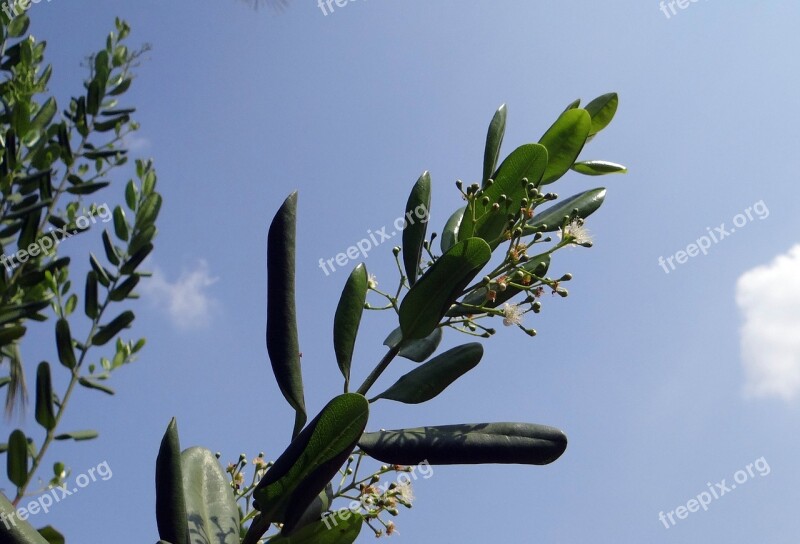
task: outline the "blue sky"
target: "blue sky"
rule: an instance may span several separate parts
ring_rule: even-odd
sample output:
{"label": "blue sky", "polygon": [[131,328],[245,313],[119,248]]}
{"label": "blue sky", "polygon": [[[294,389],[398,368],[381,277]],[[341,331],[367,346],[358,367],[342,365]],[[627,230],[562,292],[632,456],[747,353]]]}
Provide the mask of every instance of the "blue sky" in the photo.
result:
{"label": "blue sky", "polygon": [[[550,273],[573,272],[569,298],[546,298],[543,313],[525,322],[540,332],[534,340],[504,327],[488,342],[482,364],[436,399],[419,407],[377,402],[371,415],[370,429],[485,421],[529,421],[561,427],[571,439],[566,454],[551,466],[440,467],[415,486],[416,505],[397,519],[399,542],[681,542],[796,542],[799,478],[796,434],[800,385],[800,264],[796,141],[800,5],[794,2],[698,1],[666,17],[655,0],[606,2],[354,0],[326,15],[312,2],[295,1],[281,16],[234,1],[53,1],[32,6],[33,34],[48,41],[54,91],[62,102],[79,90],[80,61],[103,42],[117,15],[132,23],[132,41],[153,43],[128,101],[138,107],[142,129],[133,143],[137,155],[154,157],[164,200],[156,251],[149,264],[157,272],[136,308],[135,334],[149,338],[140,361],[114,375],[115,398],[83,391],[71,408],[64,426],[98,428],[102,437],[90,444],[60,445],[49,459],[67,458],[75,475],[106,460],[114,473],[33,520],[61,528],[72,542],[155,542],[153,467],[159,441],[170,417],[177,415],[183,446],[203,445],[233,460],[239,453],[280,455],[291,433],[291,414],[271,376],[264,343],[266,230],[273,213],[292,190],[299,190],[298,307],[307,401],[312,414],[341,389],[331,343],[331,320],[347,271],[325,275],[317,265],[400,216],[411,186],[423,170],[430,170],[434,185],[431,224],[437,231],[460,202],[454,180],[475,181],[480,176],[486,126],[498,104],[510,110],[503,154],[540,136],[570,101],[617,90],[621,105],[613,124],[587,146],[581,157],[624,163],[629,175],[593,179],[570,173],[553,187],[563,197],[600,185],[609,187],[605,205],[588,221],[595,247],[558,252]],[[770,467],[668,529],[657,517],[686,503],[761,458]],[[359,382],[382,354],[381,342],[394,325],[388,315],[370,315],[360,334],[353,379]],[[728,232],[736,220],[742,226],[668,273],[658,264],[722,224]],[[384,286],[395,282],[390,242],[370,252],[365,264]],[[414,364],[400,359],[380,383],[387,385]],[[446,347],[469,341],[450,332]],[[41,344],[51,343],[51,328],[40,329]],[[109,195],[121,200],[123,179]],[[752,220],[737,219],[750,207]]]}

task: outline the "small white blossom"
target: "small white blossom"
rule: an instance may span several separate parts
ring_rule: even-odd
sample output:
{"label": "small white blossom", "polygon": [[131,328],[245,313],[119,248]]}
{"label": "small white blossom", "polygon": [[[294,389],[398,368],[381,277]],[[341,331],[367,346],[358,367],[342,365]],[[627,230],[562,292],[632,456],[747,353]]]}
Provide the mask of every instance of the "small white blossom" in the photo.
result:
{"label": "small white blossom", "polygon": [[[564,234],[572,238],[572,243],[580,245],[593,242],[587,227],[576,219],[569,223],[564,230]],[[560,231],[559,234],[563,237]]]}
{"label": "small white blossom", "polygon": [[396,490],[398,495],[402,500],[404,502],[410,505],[414,499],[414,495],[411,486],[412,485],[408,482],[405,481],[398,484]]}
{"label": "small white blossom", "polygon": [[378,282],[375,275],[373,274],[369,274],[368,279],[368,287],[371,289],[376,289],[378,286]]}
{"label": "small white blossom", "polygon": [[519,305],[512,305],[505,302],[503,309],[503,316],[504,314],[503,324],[506,326],[518,325],[521,324],[523,312]]}

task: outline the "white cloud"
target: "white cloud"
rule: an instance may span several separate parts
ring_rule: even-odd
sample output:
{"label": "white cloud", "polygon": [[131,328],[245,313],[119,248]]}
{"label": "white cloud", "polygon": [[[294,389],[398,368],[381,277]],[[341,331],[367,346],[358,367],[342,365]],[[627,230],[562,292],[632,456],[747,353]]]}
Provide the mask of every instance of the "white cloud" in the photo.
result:
{"label": "white cloud", "polygon": [[744,273],[737,282],[736,301],[744,318],[744,323],[741,329],[741,348],[746,380],[745,395],[749,397],[775,397],[789,401],[800,392],[800,245],[796,245],[786,253],[777,257],[769,264],[752,269]]}
{"label": "white cloud", "polygon": [[157,267],[153,267],[153,276],[146,281],[142,290],[156,305],[165,310],[176,327],[183,330],[195,329],[207,327],[211,322],[212,313],[217,304],[215,300],[208,295],[207,288],[218,280],[210,276],[207,263],[201,259],[193,271],[183,271],[179,278],[174,282],[168,281],[164,273]]}

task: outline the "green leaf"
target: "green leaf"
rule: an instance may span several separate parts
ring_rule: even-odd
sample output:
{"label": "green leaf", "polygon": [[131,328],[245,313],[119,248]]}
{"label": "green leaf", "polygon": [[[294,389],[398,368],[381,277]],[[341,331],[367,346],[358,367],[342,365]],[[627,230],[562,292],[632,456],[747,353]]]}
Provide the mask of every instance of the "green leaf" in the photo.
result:
{"label": "green leaf", "polygon": [[37,368],[36,395],[36,402],[35,417],[37,422],[46,430],[52,430],[56,425],[56,421],[53,402],[53,394],[51,378],[50,367],[47,362],[41,362]]}
{"label": "green leaf", "polygon": [[570,216],[573,210],[577,210],[577,216],[583,219],[587,218],[601,206],[606,195],[606,188],[596,188],[572,196],[561,202],[554,205],[540,213],[536,214],[532,220],[528,222],[525,228],[525,234],[538,231],[543,232],[553,232],[559,229],[566,217]]}
{"label": "green leaf", "polygon": [[0,523],[0,534],[4,544],[49,544],[48,540],[39,533],[26,521],[20,520],[17,516],[16,509],[4,495],[0,492],[0,519],[7,520],[14,520],[16,523],[9,521],[7,525]]}
{"label": "green leaf", "polygon": [[483,355],[483,346],[479,343],[469,343],[449,350],[443,353],[401,377],[398,381],[371,401],[383,398],[409,404],[419,404],[432,399],[438,395],[457,379],[476,366],[480,361]]}
{"label": "green leaf", "polygon": [[469,464],[484,464],[489,463],[543,465],[551,463],[560,457],[567,447],[567,439],[563,432],[552,427],[527,423],[480,423],[426,427],[365,433],[358,446],[375,459],[388,464],[415,465],[426,461],[432,465]]}
{"label": "green leaf", "polygon": [[8,35],[13,38],[20,37],[26,33],[28,29],[30,22],[29,17],[23,13],[13,18],[8,24]]}
{"label": "green leaf", "polygon": [[142,230],[155,223],[155,221],[158,216],[162,202],[162,197],[157,193],[151,193],[146,198],[137,211],[135,219],[135,222],[137,229]]}
{"label": "green leaf", "polygon": [[64,536],[54,528],[49,525],[38,529],[38,533],[50,544],[65,544],[66,541]]}
{"label": "green leaf", "polygon": [[24,485],[27,480],[28,474],[28,445],[26,436],[21,430],[17,429],[10,434],[8,442],[7,461],[7,478],[18,488]]}
{"label": "green leaf", "polygon": [[69,324],[66,319],[60,318],[56,324],[56,341],[59,360],[61,364],[70,369],[74,369],[77,365],[77,361],[75,356]]}
{"label": "green leaf", "polygon": [[296,414],[293,436],[297,435],[305,424],[307,418],[303,390],[303,386],[295,307],[295,253],[297,193],[293,192],[284,202],[271,223],[268,234],[267,269],[267,287],[268,295],[266,337],[267,348],[273,371],[280,389],[289,404],[295,409]]}
{"label": "green leaf", "polygon": [[[488,242],[492,249],[499,244],[508,225],[508,214],[518,212],[527,193],[526,187],[520,180],[527,179],[529,183],[538,183],[548,167],[548,150],[538,144],[526,144],[514,150],[503,162],[498,169],[493,184],[484,189],[480,195],[469,203],[459,228],[459,239],[473,236],[482,238]],[[488,204],[484,205],[482,200],[485,196],[489,198]],[[500,210],[494,211],[493,206],[497,202]]]}
{"label": "green leaf", "polygon": [[[239,544],[239,513],[231,486],[221,466],[212,452],[204,448],[192,447],[181,453],[181,467],[186,513],[188,521],[188,532],[192,542],[220,544]],[[175,527],[175,535],[180,536],[180,528]],[[176,543],[189,542],[175,539],[171,541]],[[171,522],[176,524],[182,521],[178,519]],[[174,478],[174,474],[169,474],[170,478]],[[162,540],[164,535],[160,533]]]}
{"label": "green leaf", "polygon": [[113,301],[121,301],[128,297],[128,296],[140,281],[140,276],[134,274],[130,276],[109,293],[109,299]]}
{"label": "green leaf", "polygon": [[483,173],[483,185],[486,186],[487,180],[491,178],[496,168],[505,132],[506,125],[507,111],[506,105],[502,104],[495,113],[488,129],[485,147]]}
{"label": "green leaf", "polygon": [[545,146],[548,152],[548,163],[547,168],[542,178],[542,184],[548,184],[554,182],[566,173],[575,161],[584,146],[592,126],[592,120],[588,112],[583,109],[571,109],[562,113],[558,119],[541,138],[539,143]]}
{"label": "green leaf", "polygon": [[87,273],[85,291],[85,315],[91,319],[93,319],[99,314],[98,293],[98,288],[97,273],[93,270],[91,270]]}
{"label": "green leaf", "polygon": [[31,129],[41,130],[45,129],[53,119],[57,111],[57,106],[55,98],[50,97],[41,107],[31,122]]}
{"label": "green leaf", "polygon": [[134,321],[135,317],[134,313],[128,310],[123,312],[106,325],[100,328],[100,330],[93,335],[91,343],[94,345],[104,345],[113,338],[121,331],[128,326]]}
{"label": "green leaf", "polygon": [[115,234],[121,241],[127,241],[130,235],[129,228],[124,210],[120,206],[116,206],[113,213],[114,227]]}
{"label": "green leaf", "polygon": [[440,240],[440,246],[443,253],[448,251],[451,247],[457,243],[458,232],[467,206],[463,206],[455,211],[450,217],[444,226]]}
{"label": "green leaf", "polygon": [[[403,259],[405,272],[410,286],[416,282],[426,233],[431,200],[431,181],[429,172],[425,170],[416,182],[407,201],[405,217],[405,227],[403,231]],[[420,208],[424,210],[424,216],[420,219],[417,212]]]}
{"label": "green leaf", "polygon": [[0,325],[4,324],[24,318],[30,318],[35,315],[41,310],[50,306],[50,302],[45,300],[19,304],[14,304],[6,307],[0,310]]}
{"label": "green leaf", "polygon": [[[152,251],[154,247],[152,243],[148,243],[138,249],[122,266],[119,271],[123,274],[133,274],[138,267]],[[133,250],[134,243],[131,243],[130,250]]]}
{"label": "green leaf", "polygon": [[100,383],[94,380],[88,378],[82,377],[78,379],[80,384],[81,385],[87,388],[97,390],[105,393],[109,395],[114,395],[115,391],[111,388]]}
{"label": "green leaf", "polygon": [[428,359],[437,349],[442,339],[443,335],[442,328],[437,327],[429,336],[421,339],[402,341],[402,329],[399,327],[392,331],[383,344],[391,348],[395,348],[398,344],[402,344],[397,355],[416,362],[422,362]]}
{"label": "green leaf", "polygon": [[69,440],[82,441],[91,440],[98,437],[99,433],[93,430],[82,430],[59,434],[54,437],[57,440]]}
{"label": "green leaf", "polygon": [[86,183],[69,187],[66,190],[68,193],[78,195],[86,195],[94,193],[110,185],[110,182],[95,182],[91,183]]}
{"label": "green leaf", "polygon": [[120,264],[120,257],[115,247],[114,246],[107,229],[103,231],[101,238],[103,242],[105,253],[108,260],[111,264],[116,266]]}
{"label": "green leaf", "polygon": [[26,331],[26,327],[19,325],[14,325],[0,329],[0,346],[3,346],[9,344],[18,339],[24,336]]}
{"label": "green leaf", "polygon": [[481,238],[469,238],[458,243],[436,261],[409,291],[402,301],[399,312],[399,318],[404,340],[425,338],[432,333],[451,305],[467,285],[491,258],[491,249]]}
{"label": "green leaf", "polygon": [[596,176],[617,173],[627,173],[627,168],[622,165],[605,161],[586,161],[584,162],[577,162],[572,166],[572,170],[585,175]]}
{"label": "green leaf", "polygon": [[352,544],[357,539],[363,525],[363,516],[359,513],[344,509],[327,516],[321,520],[305,526],[289,536],[277,535],[267,541],[268,544]]}
{"label": "green leaf", "polygon": [[334,318],[333,335],[334,348],[338,365],[345,379],[345,392],[347,391],[350,379],[350,370],[355,343],[363,312],[368,290],[368,280],[367,271],[364,264],[359,264],[350,274],[341,295]]}
{"label": "green leaf", "polygon": [[189,533],[186,503],[184,495],[182,468],[182,459],[176,420],[174,416],[169,423],[161,442],[156,462],[156,514],[159,537],[169,542],[184,543],[189,543]]}
{"label": "green leaf", "polygon": [[586,105],[584,109],[588,112],[591,117],[592,124],[589,136],[593,136],[610,124],[616,112],[619,102],[617,93],[608,93],[596,98]]}
{"label": "green leaf", "polygon": [[283,522],[285,534],[289,534],[307,507],[325,487],[351,453],[366,425],[369,412],[369,404],[364,396],[354,393],[347,393],[334,398],[323,409],[293,441],[257,485],[253,495],[264,518],[272,522]]}
{"label": "green leaf", "polygon": [[570,103],[565,109],[565,111],[578,108],[580,107],[581,99],[579,98]]}

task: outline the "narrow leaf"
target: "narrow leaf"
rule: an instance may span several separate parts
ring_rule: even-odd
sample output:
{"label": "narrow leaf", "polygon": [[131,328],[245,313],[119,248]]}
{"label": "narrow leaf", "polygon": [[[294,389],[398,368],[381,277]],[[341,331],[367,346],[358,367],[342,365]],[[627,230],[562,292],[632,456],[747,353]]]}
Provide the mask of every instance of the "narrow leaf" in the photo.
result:
{"label": "narrow leaf", "polygon": [[584,109],[588,112],[591,117],[592,124],[589,136],[593,136],[610,124],[617,110],[619,100],[617,93],[611,92],[596,98],[587,104]]}
{"label": "narrow leaf", "polygon": [[570,216],[573,211],[577,209],[577,216],[583,219],[587,218],[601,206],[606,195],[606,188],[596,188],[572,196],[535,215],[533,219],[526,224],[525,234],[538,231],[543,232],[553,232],[559,229],[566,217]]}
{"label": "narrow leaf", "polygon": [[469,343],[452,349],[445,352],[401,377],[398,381],[374,399],[387,399],[409,404],[419,404],[432,399],[438,395],[457,379],[476,366],[480,361],[483,355],[483,346],[479,343]]}
{"label": "narrow leaf", "polygon": [[[403,259],[405,272],[410,286],[415,283],[418,275],[420,259],[421,259],[426,232],[431,200],[431,181],[429,172],[425,171],[416,182],[407,201],[405,217],[406,223],[403,232]],[[419,218],[419,210],[423,210],[423,217]]]}
{"label": "narrow leaf", "polygon": [[109,395],[114,395],[115,391],[111,388],[100,383],[94,380],[88,378],[82,377],[79,380],[79,384],[87,388],[97,390],[105,393]]}
{"label": "narrow leaf", "polygon": [[490,179],[495,171],[504,137],[506,125],[507,111],[506,105],[502,104],[495,113],[487,131],[487,135],[484,156],[483,179],[483,185],[485,186],[488,179]]}
{"label": "narrow leaf", "polygon": [[59,434],[54,437],[57,440],[71,440],[80,441],[91,440],[98,437],[99,433],[93,430],[82,430]]}
{"label": "narrow leaf", "polygon": [[[181,453],[181,467],[188,531],[192,542],[220,544],[239,544],[239,513],[231,486],[219,462],[211,451],[198,447],[192,447]],[[178,524],[183,520],[177,519],[171,522]],[[176,527],[176,534],[180,536],[180,529]],[[180,543],[185,541],[175,540],[170,542]]]}
{"label": "narrow leaf", "polygon": [[464,206],[455,211],[450,217],[444,226],[440,240],[440,246],[443,253],[448,251],[451,247],[457,243],[459,228],[463,218],[467,206]]}
{"label": "narrow leaf", "polygon": [[267,289],[268,293],[266,338],[267,348],[273,371],[281,391],[287,401],[295,410],[296,414],[293,436],[297,435],[305,424],[307,418],[303,390],[303,386],[295,307],[295,252],[297,193],[293,192],[284,202],[271,223],[268,234],[267,269]]}
{"label": "narrow leaf", "polygon": [[368,281],[367,272],[364,264],[359,264],[350,274],[341,295],[334,318],[333,335],[334,348],[338,365],[345,379],[345,393],[348,389],[351,365],[355,343],[363,312],[368,290]]}
{"label": "narrow leaf", "polygon": [[156,462],[156,474],[155,478],[156,492],[156,511],[157,525],[160,538],[169,542],[182,543],[189,543],[187,508],[184,493],[180,445],[176,419],[172,418],[162,439]]}
{"label": "narrow leaf", "polygon": [[442,328],[437,327],[430,335],[424,338],[416,340],[402,340],[402,331],[399,326],[387,337],[383,344],[389,348],[393,348],[402,343],[398,356],[408,359],[415,362],[422,362],[428,359],[437,349],[442,339],[443,335]]}
{"label": "narrow leaf", "polygon": [[8,442],[8,451],[6,452],[7,460],[7,478],[18,488],[24,485],[27,480],[28,474],[28,448],[27,439],[25,435],[21,430],[17,429],[10,434]]}
{"label": "narrow leaf", "polygon": [[622,165],[605,161],[587,161],[575,163],[572,167],[573,170],[584,175],[597,176],[618,173],[627,173],[627,168]]}
{"label": "narrow leaf", "polygon": [[415,465],[426,461],[432,465],[469,464],[485,464],[489,463],[543,465],[551,463],[560,457],[567,447],[567,439],[563,432],[553,427],[527,423],[480,423],[417,428],[365,433],[358,446],[375,459],[390,464]]}
{"label": "narrow leaf", "polygon": [[592,121],[586,110],[577,108],[565,111],[541,138],[539,143],[545,146],[548,152],[548,165],[542,179],[543,184],[552,183],[564,175],[570,168],[582,150],[591,129]]}
{"label": "narrow leaf", "polygon": [[37,422],[45,429],[49,431],[55,427],[56,421],[53,402],[53,394],[51,378],[50,367],[47,362],[41,362],[37,368],[36,395],[36,402],[35,417]]}
{"label": "narrow leaf", "polygon": [[115,337],[120,332],[134,321],[135,317],[134,313],[130,311],[125,311],[101,328],[92,338],[92,345],[103,345]]}
{"label": "narrow leaf", "polygon": [[56,323],[56,341],[59,360],[61,364],[70,369],[74,369],[77,365],[77,361],[75,355],[68,321],[61,317]]}

